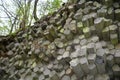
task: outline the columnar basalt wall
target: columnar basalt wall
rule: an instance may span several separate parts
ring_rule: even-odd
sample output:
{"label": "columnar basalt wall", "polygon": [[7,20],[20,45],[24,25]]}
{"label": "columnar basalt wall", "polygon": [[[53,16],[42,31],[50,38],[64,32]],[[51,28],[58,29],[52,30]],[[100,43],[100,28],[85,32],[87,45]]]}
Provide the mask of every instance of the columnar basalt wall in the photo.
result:
{"label": "columnar basalt wall", "polygon": [[120,39],[120,5],[119,0],[83,0],[71,0],[60,8],[59,10],[50,15],[43,17],[32,26],[26,29],[19,32],[12,39],[11,37],[5,38],[0,39],[0,51],[1,55],[0,62],[0,74],[1,80],[119,80],[120,78],[120,43],[119,45]]}

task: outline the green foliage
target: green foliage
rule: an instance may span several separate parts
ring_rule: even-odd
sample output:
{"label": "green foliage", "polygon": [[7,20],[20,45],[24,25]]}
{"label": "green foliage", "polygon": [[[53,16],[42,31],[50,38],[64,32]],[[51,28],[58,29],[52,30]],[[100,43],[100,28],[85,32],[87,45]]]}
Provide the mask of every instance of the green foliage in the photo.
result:
{"label": "green foliage", "polygon": [[60,8],[61,4],[63,0],[46,0],[48,1],[44,3],[42,2],[40,3],[40,7],[39,12],[41,17],[42,16],[47,14],[51,14],[59,8]]}
{"label": "green foliage", "polygon": [[54,12],[56,10],[60,7],[60,5],[62,2],[62,0],[52,0],[54,1],[47,0],[48,5],[49,4],[47,8],[50,13]]}
{"label": "green foliage", "polygon": [[9,32],[11,30],[7,27],[9,26],[4,26],[6,25],[2,26],[2,28],[0,25],[0,33],[1,35],[7,33],[5,32]]}

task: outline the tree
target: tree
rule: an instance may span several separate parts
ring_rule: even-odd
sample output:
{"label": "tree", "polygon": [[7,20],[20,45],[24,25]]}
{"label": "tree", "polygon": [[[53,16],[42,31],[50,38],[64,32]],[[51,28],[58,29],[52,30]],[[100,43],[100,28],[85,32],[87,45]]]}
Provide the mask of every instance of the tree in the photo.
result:
{"label": "tree", "polygon": [[[43,15],[47,15],[48,13],[50,14],[52,13],[59,8],[62,2],[62,0],[48,0],[45,2],[39,1],[41,0],[9,0],[12,1],[10,2],[14,4],[10,5],[4,1],[2,0],[1,1],[1,2],[0,6],[6,15],[7,17],[6,16],[7,20],[7,24],[5,25],[6,22],[0,23],[4,26],[7,26],[4,29],[4,30],[7,34],[11,34],[15,32],[17,30],[21,28],[27,27],[32,25],[31,24],[35,21],[39,20]],[[14,9],[13,11],[12,11],[6,7],[8,7],[8,5],[15,8]],[[2,28],[3,29],[2,27],[0,30],[0,32],[3,32]],[[5,20],[4,16],[2,19],[4,18]],[[0,18],[1,20],[1,16]]]}
{"label": "tree", "polygon": [[37,6],[38,0],[35,0],[34,5],[33,15],[35,20],[37,21],[38,19],[36,12],[37,10]]}

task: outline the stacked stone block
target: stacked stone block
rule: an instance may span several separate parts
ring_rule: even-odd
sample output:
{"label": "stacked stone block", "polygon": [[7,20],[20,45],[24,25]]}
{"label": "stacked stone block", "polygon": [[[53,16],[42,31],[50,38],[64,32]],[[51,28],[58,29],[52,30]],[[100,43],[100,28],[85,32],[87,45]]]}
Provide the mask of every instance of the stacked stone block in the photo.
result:
{"label": "stacked stone block", "polygon": [[[120,75],[120,48],[119,44],[120,40],[120,28],[119,15],[120,17],[119,10],[119,3],[117,3],[113,0],[101,0],[102,2],[98,0],[93,1],[85,0],[77,0],[77,2],[74,0],[70,0],[74,2],[72,3],[67,3],[55,13],[53,15],[42,18],[32,26],[27,29],[29,30],[25,30],[17,33],[17,37],[16,35],[11,41],[11,38],[4,38],[0,39],[0,53],[3,55],[5,52],[7,56],[10,56],[6,58],[2,57],[0,59],[1,67],[0,65],[1,69],[5,69],[8,75],[9,76],[1,77],[3,78],[7,77],[8,80],[108,80],[119,79]],[[5,46],[2,45],[6,42]]]}

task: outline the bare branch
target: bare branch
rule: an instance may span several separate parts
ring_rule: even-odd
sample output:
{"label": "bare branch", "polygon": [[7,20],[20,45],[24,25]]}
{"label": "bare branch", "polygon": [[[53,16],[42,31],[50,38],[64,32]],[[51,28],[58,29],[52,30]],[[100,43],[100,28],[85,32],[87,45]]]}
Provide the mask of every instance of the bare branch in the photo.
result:
{"label": "bare branch", "polygon": [[34,5],[33,15],[35,20],[37,21],[38,19],[36,12],[37,10],[37,6],[38,0],[35,0]]}

